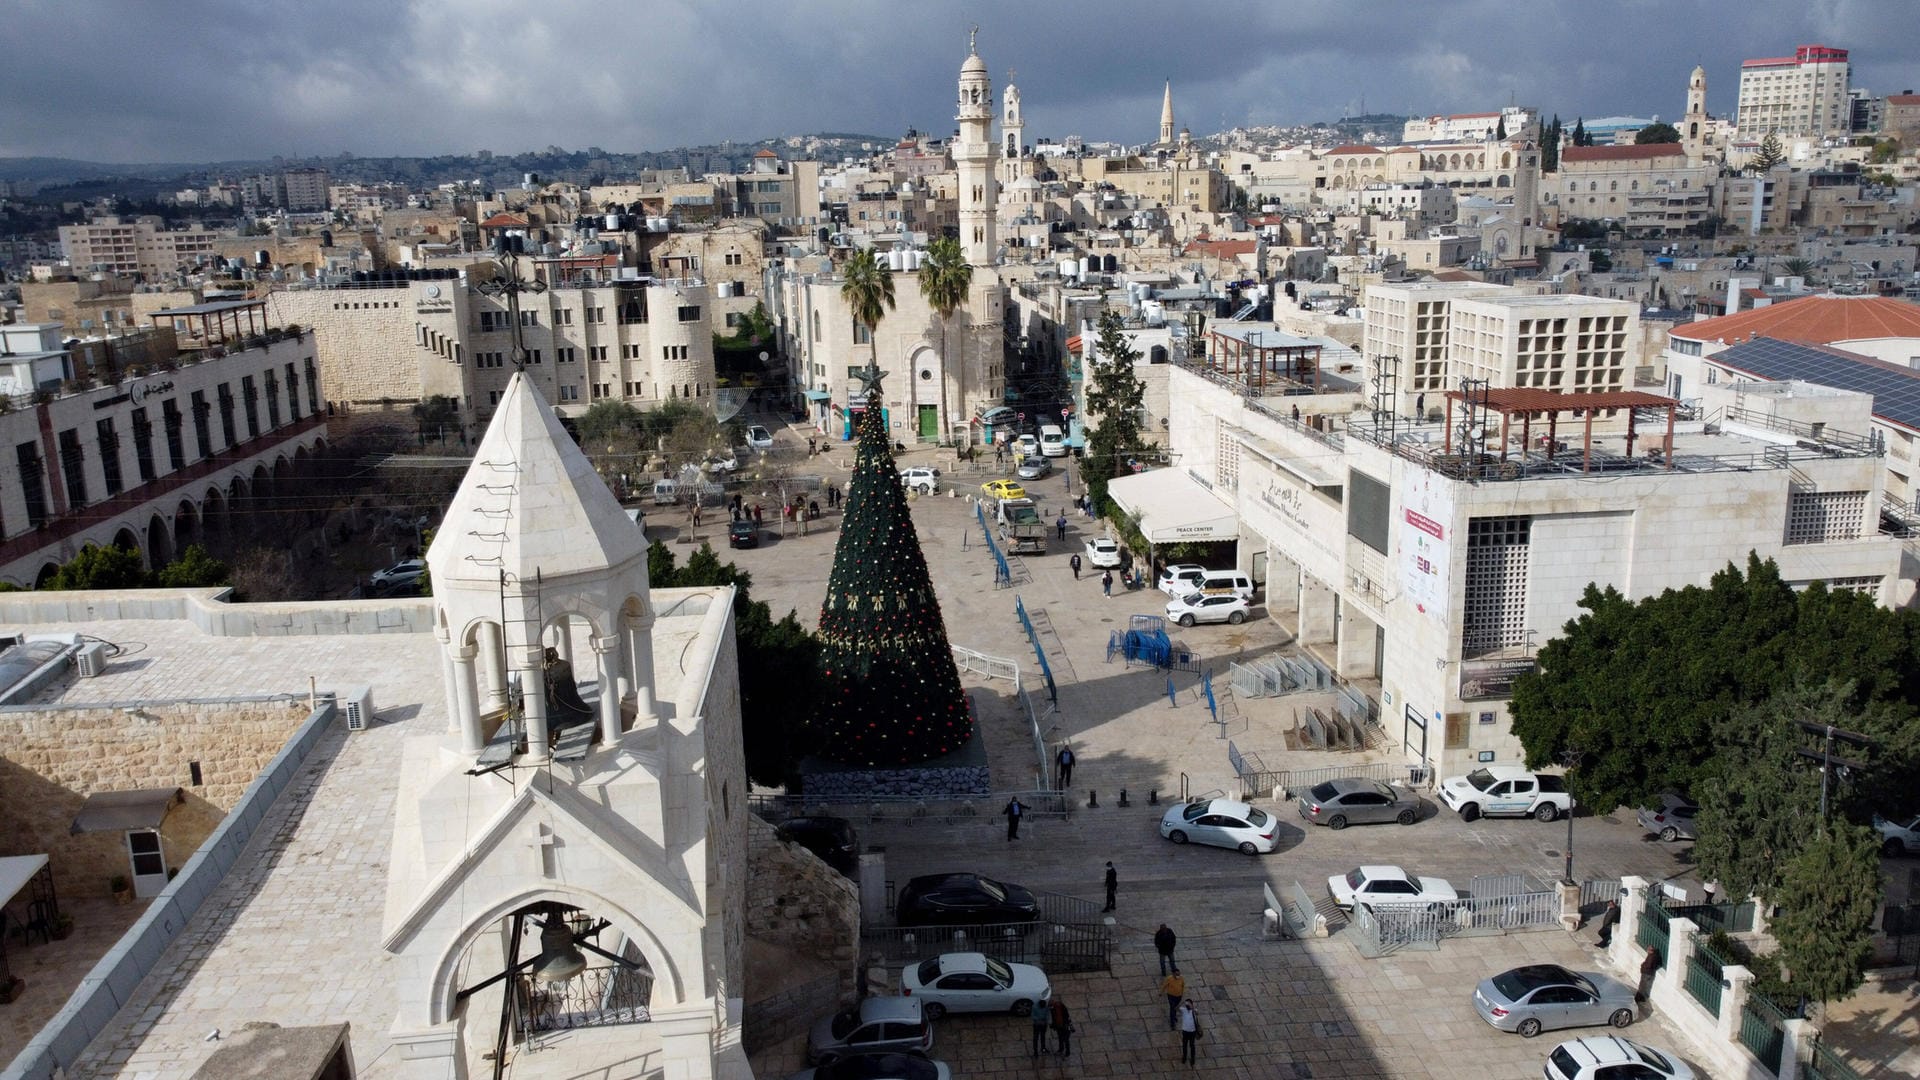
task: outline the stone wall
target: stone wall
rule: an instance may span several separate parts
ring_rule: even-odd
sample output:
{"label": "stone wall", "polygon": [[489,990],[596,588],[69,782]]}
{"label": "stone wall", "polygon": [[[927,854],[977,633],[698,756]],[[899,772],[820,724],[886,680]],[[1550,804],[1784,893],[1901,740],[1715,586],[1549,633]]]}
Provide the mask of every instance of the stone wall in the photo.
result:
{"label": "stone wall", "polygon": [[[860,929],[858,893],[853,883],[803,847],[777,840],[772,824],[748,815],[749,876],[747,894],[747,934],[757,947],[749,949],[748,989],[759,994],[745,1004],[742,1041],[750,1053],[801,1031],[814,1019],[852,998]],[[781,970],[756,970],[754,957]]]}
{"label": "stone wall", "polygon": [[860,927],[858,893],[855,884],[801,846],[777,840],[773,825],[750,815],[748,828],[749,864],[747,931],[750,937],[820,958],[844,973],[850,991]]}
{"label": "stone wall", "polygon": [[805,773],[805,793],[811,798],[857,801],[875,796],[937,799],[973,795],[986,795],[990,790],[990,771],[985,765],[973,766],[827,771]]}
{"label": "stone wall", "polygon": [[[160,832],[169,867],[179,867],[189,858],[308,715],[305,701],[159,706],[126,709],[106,707],[0,711],[0,855],[49,853],[58,890],[66,896],[104,896],[111,876],[128,873],[128,856],[122,832],[70,836],[69,828],[86,795],[98,792],[174,787],[184,790],[186,802],[169,812]],[[192,762],[199,762],[201,784],[192,783]]]}

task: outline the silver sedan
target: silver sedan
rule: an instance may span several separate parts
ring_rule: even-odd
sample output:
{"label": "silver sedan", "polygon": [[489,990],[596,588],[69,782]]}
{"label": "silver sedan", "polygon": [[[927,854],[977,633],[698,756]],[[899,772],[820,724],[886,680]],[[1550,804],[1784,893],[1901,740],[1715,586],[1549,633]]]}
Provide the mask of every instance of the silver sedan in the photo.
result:
{"label": "silver sedan", "polygon": [[1619,1029],[1628,1026],[1637,1017],[1634,989],[1598,973],[1577,973],[1555,964],[1520,966],[1481,981],[1474,992],[1474,1006],[1483,1019],[1497,1029],[1530,1038],[1547,1029],[1608,1024]]}
{"label": "silver sedan", "polygon": [[1363,778],[1339,778],[1316,785],[1297,799],[1298,812],[1303,819],[1337,830],[1345,828],[1348,824],[1394,821],[1409,826],[1418,820],[1421,806],[1420,797],[1408,788]]}

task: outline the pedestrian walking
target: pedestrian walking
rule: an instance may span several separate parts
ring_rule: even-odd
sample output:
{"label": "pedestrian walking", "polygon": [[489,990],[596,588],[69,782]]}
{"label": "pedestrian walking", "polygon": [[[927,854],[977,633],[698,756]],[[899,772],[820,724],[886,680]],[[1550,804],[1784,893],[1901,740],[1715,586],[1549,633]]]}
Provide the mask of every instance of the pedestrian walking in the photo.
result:
{"label": "pedestrian walking", "polygon": [[1103,911],[1110,912],[1116,910],[1117,882],[1117,872],[1112,862],[1107,860],[1106,864],[1104,881],[1106,902]]}
{"label": "pedestrian walking", "polygon": [[1051,1005],[1037,1004],[1031,1008],[1032,1046],[1030,1057],[1037,1057],[1048,1049],[1047,1033],[1051,1017]]}
{"label": "pedestrian walking", "polygon": [[807,441],[809,457],[814,456],[816,449],[816,438],[810,434]]}
{"label": "pedestrian walking", "polygon": [[1020,822],[1025,809],[1016,796],[1012,796],[1003,811],[1008,820],[1006,840],[1012,841],[1018,838]]}
{"label": "pedestrian walking", "polygon": [[1059,515],[1057,521],[1057,538],[1062,541],[1066,540],[1067,528],[1067,517],[1063,510]]}
{"label": "pedestrian walking", "polygon": [[1061,996],[1057,992],[1052,998],[1049,1008],[1052,1030],[1058,1047],[1057,1056],[1066,1057],[1070,1055],[1070,1037],[1073,1030],[1073,1026],[1069,1011]]}
{"label": "pedestrian walking", "polygon": [[1424,420],[1425,415],[1424,402],[1425,397],[1424,392],[1417,395],[1415,415],[1416,419]]}
{"label": "pedestrian walking", "polygon": [[1657,946],[1649,946],[1640,968],[1639,980],[1635,997],[1636,1002],[1645,1002],[1649,998],[1653,981],[1663,962],[1661,951]]}
{"label": "pedestrian walking", "polygon": [[753,506],[753,516],[756,527],[763,525],[763,510],[762,505],[756,502]]}
{"label": "pedestrian walking", "polygon": [[1300,410],[1297,404],[1292,406],[1291,413],[1292,421],[1296,424],[1298,424],[1300,420]]}
{"label": "pedestrian walking", "polygon": [[1619,922],[1621,915],[1617,897],[1612,897],[1609,901],[1600,918],[1598,932],[1597,947],[1604,949],[1609,948],[1614,926]]}
{"label": "pedestrian walking", "polygon": [[1070,566],[1075,580],[1079,580],[1082,567],[1082,561],[1079,553],[1074,553],[1070,559]]}
{"label": "pedestrian walking", "polygon": [[1111,593],[1113,580],[1113,576],[1111,570],[1104,570],[1101,580],[1104,594],[1106,598],[1111,598]]}
{"label": "pedestrian walking", "polygon": [[1161,988],[1168,1001],[1169,1030],[1178,1028],[1180,1007],[1185,998],[1186,982],[1176,966],[1170,974],[1163,978]]}
{"label": "pedestrian walking", "polygon": [[1202,1034],[1202,1029],[1197,1017],[1197,1013],[1191,1001],[1187,1000],[1182,1002],[1179,1020],[1181,1043],[1182,1062],[1192,1067],[1197,1064],[1197,1043]]}
{"label": "pedestrian walking", "polygon": [[863,962],[859,962],[856,967],[856,988],[857,1000],[865,1000],[870,994],[870,979],[868,966]]}
{"label": "pedestrian walking", "polygon": [[1076,759],[1069,745],[1063,744],[1056,757],[1058,780],[1058,788],[1064,790],[1070,787],[1073,767]]}
{"label": "pedestrian walking", "polygon": [[1153,942],[1160,959],[1160,968],[1164,977],[1170,968],[1178,969],[1174,957],[1176,942],[1176,934],[1163,922],[1154,934]]}

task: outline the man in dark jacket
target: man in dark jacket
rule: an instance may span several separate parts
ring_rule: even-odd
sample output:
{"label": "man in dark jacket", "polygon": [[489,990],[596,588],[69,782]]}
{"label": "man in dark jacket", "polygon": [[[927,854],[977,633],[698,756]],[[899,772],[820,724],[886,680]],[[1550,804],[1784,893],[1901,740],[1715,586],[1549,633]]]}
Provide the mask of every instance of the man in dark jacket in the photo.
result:
{"label": "man in dark jacket", "polygon": [[1162,977],[1166,976],[1170,968],[1175,968],[1174,955],[1176,940],[1175,933],[1163,922],[1154,935],[1153,942],[1159,957]]}
{"label": "man in dark jacket", "polygon": [[1600,919],[1597,944],[1599,948],[1605,949],[1609,947],[1614,926],[1618,924],[1621,916],[1617,897],[1610,899]]}

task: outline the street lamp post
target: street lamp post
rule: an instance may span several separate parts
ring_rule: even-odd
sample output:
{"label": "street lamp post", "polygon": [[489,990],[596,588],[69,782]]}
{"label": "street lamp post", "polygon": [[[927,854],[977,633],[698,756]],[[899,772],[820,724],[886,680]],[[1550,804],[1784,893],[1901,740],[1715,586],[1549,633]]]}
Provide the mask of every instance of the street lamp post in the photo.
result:
{"label": "street lamp post", "polygon": [[[1573,827],[1574,807],[1570,798],[1567,813],[1567,837],[1564,854],[1563,881],[1570,886],[1576,882],[1573,873]],[[1569,772],[1578,766],[1584,753],[1576,748],[1562,751],[1561,760]]]}

